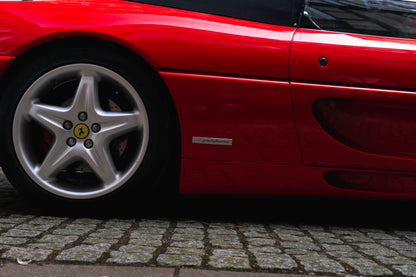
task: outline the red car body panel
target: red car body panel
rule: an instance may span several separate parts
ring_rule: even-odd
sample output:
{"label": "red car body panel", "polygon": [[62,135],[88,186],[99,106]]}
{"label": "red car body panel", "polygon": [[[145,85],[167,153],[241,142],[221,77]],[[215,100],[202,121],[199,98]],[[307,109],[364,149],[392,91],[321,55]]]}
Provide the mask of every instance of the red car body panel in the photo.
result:
{"label": "red car body panel", "polygon": [[104,38],[121,44],[138,52],[155,68],[252,76],[259,76],[283,79],[288,79],[288,63],[290,43],[295,29],[193,12],[122,1],[110,1],[101,2],[97,1],[48,2],[8,3],[7,9],[0,9],[0,20],[4,25],[0,31],[0,55],[18,55],[39,43],[63,37],[86,36]]}
{"label": "red car body panel", "polygon": [[[182,161],[180,191],[184,193],[242,193],[374,197],[416,199],[416,157],[415,128],[410,120],[403,120],[396,126],[399,119],[412,117],[416,101],[413,81],[416,45],[414,40],[357,35],[298,29],[175,9],[115,0],[99,1],[13,2],[0,2],[0,73],[8,67],[14,56],[18,57],[32,48],[57,39],[75,37],[92,37],[112,41],[132,50],[142,57],[158,71],[174,99],[178,113],[182,137]],[[192,137],[227,138],[233,141],[231,146],[192,143]],[[325,55],[329,61],[328,66],[321,66],[317,60]],[[360,115],[363,122],[356,124]]]}
{"label": "red car body panel", "polygon": [[[289,83],[284,81],[278,81],[206,75],[162,72],[161,75],[172,92],[178,111],[182,132],[182,158],[197,159],[267,163],[302,165],[293,114]],[[192,143],[192,137],[233,138],[233,147],[219,145],[197,144]]]}
{"label": "red car body panel", "polygon": [[[291,51],[291,78],[295,80],[309,81],[327,83],[349,84],[361,86],[395,88],[412,89],[416,89],[416,84],[412,77],[416,72],[415,65],[416,40],[408,39],[382,37],[365,35],[340,33],[314,30],[298,29],[294,38]],[[319,57],[327,57],[329,63],[325,66],[322,66],[318,63]]]}

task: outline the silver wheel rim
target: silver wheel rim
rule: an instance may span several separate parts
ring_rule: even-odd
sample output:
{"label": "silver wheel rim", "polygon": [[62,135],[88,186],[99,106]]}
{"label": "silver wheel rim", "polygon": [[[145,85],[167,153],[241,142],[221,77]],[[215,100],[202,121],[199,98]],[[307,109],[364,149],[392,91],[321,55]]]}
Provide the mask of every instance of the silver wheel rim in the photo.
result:
{"label": "silver wheel rim", "polygon": [[[60,67],[50,71],[39,78],[26,90],[17,107],[14,118],[12,131],[14,147],[18,160],[28,175],[37,185],[55,195],[72,199],[89,199],[109,194],[127,182],[140,167],[147,149],[149,137],[149,124],[146,109],[136,89],[125,79],[115,72],[100,66],[89,64],[73,64]],[[66,94],[71,95],[64,100],[67,104],[49,103]],[[116,112],[103,107],[103,100],[118,107]],[[51,137],[50,144],[41,140],[49,136]],[[46,147],[35,145],[39,139]],[[118,144],[118,139],[123,142]]]}

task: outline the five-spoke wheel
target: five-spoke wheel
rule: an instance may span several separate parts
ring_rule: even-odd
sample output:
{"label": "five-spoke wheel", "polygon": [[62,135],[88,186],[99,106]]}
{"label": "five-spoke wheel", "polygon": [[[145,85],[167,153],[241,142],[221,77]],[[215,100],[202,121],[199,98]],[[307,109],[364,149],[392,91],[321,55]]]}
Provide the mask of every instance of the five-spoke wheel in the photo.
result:
{"label": "five-spoke wheel", "polygon": [[[77,199],[97,197],[108,193],[116,189],[132,176],[139,166],[146,152],[149,136],[149,127],[146,109],[136,89],[127,81],[115,72],[100,66],[88,64],[72,64],[59,67],[46,73],[34,82],[26,91],[18,104],[13,122],[13,142],[18,159],[25,170],[34,181],[45,190],[64,197]],[[43,153],[38,153],[40,139],[33,141],[34,131],[42,138],[51,137],[50,145],[46,145]],[[134,152],[127,161],[117,159],[126,149],[126,144],[131,144],[129,150]],[[111,150],[113,141],[125,137],[117,144],[115,154]],[[57,102],[53,94],[59,94],[61,99]]]}

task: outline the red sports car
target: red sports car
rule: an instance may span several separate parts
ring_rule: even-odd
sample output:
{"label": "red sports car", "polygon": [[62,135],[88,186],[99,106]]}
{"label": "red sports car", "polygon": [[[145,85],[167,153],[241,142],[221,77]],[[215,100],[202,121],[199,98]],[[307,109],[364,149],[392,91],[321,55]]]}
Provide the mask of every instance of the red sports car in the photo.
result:
{"label": "red sports car", "polygon": [[12,184],[28,196],[84,202],[125,193],[138,193],[150,190],[161,192],[179,189],[179,193],[224,193],[306,195],[416,199],[416,2],[409,0],[171,0],[74,0],[38,1],[0,1],[0,86],[1,166]]}

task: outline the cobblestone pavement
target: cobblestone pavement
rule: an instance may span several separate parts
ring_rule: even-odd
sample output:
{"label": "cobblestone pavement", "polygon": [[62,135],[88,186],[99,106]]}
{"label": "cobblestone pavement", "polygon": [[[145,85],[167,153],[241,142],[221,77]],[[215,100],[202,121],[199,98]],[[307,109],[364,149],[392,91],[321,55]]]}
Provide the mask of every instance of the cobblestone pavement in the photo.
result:
{"label": "cobblestone pavement", "polygon": [[[246,198],[242,201],[236,201],[231,198],[216,198],[215,205],[210,201],[201,203],[208,208],[194,212],[195,201],[168,204],[159,214],[148,214],[126,213],[121,207],[108,209],[123,216],[110,214],[100,215],[97,211],[81,212],[75,210],[53,211],[29,205],[17,193],[0,172],[0,256],[3,263],[26,261],[37,263],[91,264],[180,268],[184,267],[202,269],[323,275],[416,276],[416,231],[412,218],[414,204],[391,201],[361,201],[355,200],[318,202],[314,199],[286,200],[272,197],[257,201]],[[145,206],[149,211],[163,206],[160,202]],[[183,209],[173,209],[175,205],[188,206]],[[195,213],[184,213],[185,209]]]}

